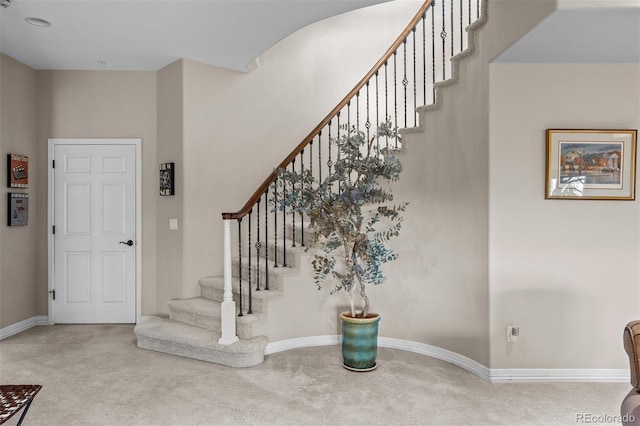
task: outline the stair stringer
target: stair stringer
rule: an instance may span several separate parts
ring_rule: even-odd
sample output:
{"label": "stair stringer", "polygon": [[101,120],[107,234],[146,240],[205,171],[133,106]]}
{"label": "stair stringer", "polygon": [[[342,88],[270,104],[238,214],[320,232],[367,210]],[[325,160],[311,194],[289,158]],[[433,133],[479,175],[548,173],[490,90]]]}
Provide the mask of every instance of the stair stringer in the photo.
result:
{"label": "stair stringer", "polygon": [[[443,97],[443,90],[447,87],[453,86],[459,81],[461,74],[460,68],[464,59],[472,56],[477,51],[478,37],[478,31],[487,23],[487,15],[488,1],[482,1],[481,6],[481,14],[479,18],[471,24],[465,28],[467,33],[468,43],[467,48],[459,52],[450,59],[451,63],[451,78],[435,83],[434,87],[435,91],[435,101],[431,104],[417,107],[418,117],[418,126],[401,129],[400,132],[403,136],[423,132],[425,124],[426,114],[430,111],[438,110],[442,107]],[[403,143],[402,152],[407,148]]]}

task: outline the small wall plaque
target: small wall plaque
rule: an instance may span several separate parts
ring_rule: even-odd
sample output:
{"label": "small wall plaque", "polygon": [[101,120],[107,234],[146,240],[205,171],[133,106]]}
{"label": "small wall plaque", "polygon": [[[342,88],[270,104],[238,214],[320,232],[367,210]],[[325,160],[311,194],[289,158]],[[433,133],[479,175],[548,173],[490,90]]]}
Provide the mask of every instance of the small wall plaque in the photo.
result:
{"label": "small wall plaque", "polygon": [[18,193],[8,193],[8,226],[26,226],[28,222],[28,194]]}
{"label": "small wall plaque", "polygon": [[8,187],[13,188],[28,188],[28,157],[23,155],[11,154],[7,154],[7,171],[8,175],[7,179]]}

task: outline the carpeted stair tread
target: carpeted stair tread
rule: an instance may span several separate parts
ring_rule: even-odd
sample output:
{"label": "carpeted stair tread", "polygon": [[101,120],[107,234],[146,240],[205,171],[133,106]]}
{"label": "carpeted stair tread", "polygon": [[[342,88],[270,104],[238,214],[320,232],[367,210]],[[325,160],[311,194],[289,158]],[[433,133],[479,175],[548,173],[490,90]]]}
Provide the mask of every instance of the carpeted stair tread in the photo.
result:
{"label": "carpeted stair tread", "polygon": [[248,340],[241,339],[236,343],[229,345],[222,345],[217,342],[221,334],[172,320],[158,317],[143,317],[134,330],[138,340],[138,347],[179,356],[230,366],[235,367],[249,367],[261,364],[264,360],[264,352],[268,339],[264,336],[258,336]]}

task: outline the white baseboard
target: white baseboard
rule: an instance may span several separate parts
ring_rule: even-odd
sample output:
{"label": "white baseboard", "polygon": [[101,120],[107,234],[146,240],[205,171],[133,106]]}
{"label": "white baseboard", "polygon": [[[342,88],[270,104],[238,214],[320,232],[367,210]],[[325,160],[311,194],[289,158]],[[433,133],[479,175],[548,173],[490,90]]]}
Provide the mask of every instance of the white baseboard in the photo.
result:
{"label": "white baseboard", "polygon": [[48,316],[35,316],[30,318],[29,318],[2,328],[0,330],[0,340],[2,340],[27,330],[35,326],[42,325],[48,325]]}
{"label": "white baseboard", "polygon": [[384,347],[403,350],[428,356],[453,364],[473,374],[486,381],[490,380],[489,369],[485,366],[463,355],[435,346],[417,342],[393,338],[379,337],[379,346]]}
{"label": "white baseboard", "polygon": [[[438,347],[418,342],[386,337],[379,337],[378,342],[379,347],[392,348],[429,356],[455,365],[477,376],[485,381],[495,383],[559,382],[629,382],[629,369],[491,369],[463,355]],[[342,336],[336,335],[325,335],[288,339],[269,343],[265,350],[265,355],[272,354],[293,349],[310,347],[340,345]]]}
{"label": "white baseboard", "polygon": [[630,381],[630,373],[629,369],[490,369],[490,378],[492,383],[557,382],[628,382]]}
{"label": "white baseboard", "polygon": [[299,338],[288,339],[274,342],[268,343],[265,349],[265,355],[267,355],[285,351],[292,349],[321,346],[331,346],[340,344],[340,335],[325,335],[323,336],[314,336]]}

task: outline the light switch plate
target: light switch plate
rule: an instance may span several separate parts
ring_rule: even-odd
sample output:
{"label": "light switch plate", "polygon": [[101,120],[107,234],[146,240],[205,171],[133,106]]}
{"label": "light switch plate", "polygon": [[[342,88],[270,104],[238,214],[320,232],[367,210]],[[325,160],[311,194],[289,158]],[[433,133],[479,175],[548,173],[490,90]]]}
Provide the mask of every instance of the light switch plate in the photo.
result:
{"label": "light switch plate", "polygon": [[178,230],[178,219],[169,219],[169,229],[172,230]]}

